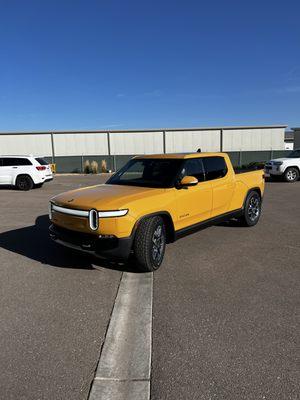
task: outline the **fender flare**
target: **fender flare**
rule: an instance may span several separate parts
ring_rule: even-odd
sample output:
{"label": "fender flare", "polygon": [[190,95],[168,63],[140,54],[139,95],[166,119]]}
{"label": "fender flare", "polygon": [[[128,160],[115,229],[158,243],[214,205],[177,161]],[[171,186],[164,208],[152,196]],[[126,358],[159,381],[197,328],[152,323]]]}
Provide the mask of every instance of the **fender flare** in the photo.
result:
{"label": "fender flare", "polygon": [[15,187],[18,178],[21,176],[25,176],[30,178],[33,183],[34,184],[35,184],[33,178],[29,175],[31,174],[25,173],[20,173],[16,175],[14,179],[13,184]]}
{"label": "fender flare", "polygon": [[147,214],[146,214],[141,217],[136,221],[132,230],[131,236],[133,240],[136,233],[136,231],[140,223],[145,219],[156,216],[160,216],[163,217],[165,224],[166,222],[167,239],[167,243],[171,243],[174,242],[175,238],[175,230],[173,220],[171,214],[167,211],[162,211],[164,210],[155,212]]}
{"label": "fender flare", "polygon": [[250,188],[247,192],[245,196],[242,209],[244,210],[245,209],[245,205],[248,197],[251,192],[253,192],[253,191],[258,193],[261,199],[262,202],[263,198],[263,195],[262,197],[261,189],[258,187],[252,187],[254,188]]}

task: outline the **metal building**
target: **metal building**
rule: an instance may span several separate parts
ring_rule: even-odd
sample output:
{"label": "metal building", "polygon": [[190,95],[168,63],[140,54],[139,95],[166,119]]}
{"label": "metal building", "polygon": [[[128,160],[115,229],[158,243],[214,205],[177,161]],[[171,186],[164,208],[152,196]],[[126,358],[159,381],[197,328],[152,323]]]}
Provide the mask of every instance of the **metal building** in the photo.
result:
{"label": "metal building", "polygon": [[284,133],[286,126],[253,126],[231,127],[193,128],[114,131],[66,131],[44,132],[6,132],[0,133],[0,154],[10,155],[15,154],[26,154],[41,155],[58,164],[58,170],[68,172],[82,170],[83,161],[88,158],[99,161],[106,159],[110,169],[116,169],[131,157],[137,154],[187,152],[192,152],[199,148],[203,151],[224,151],[228,152],[241,163],[241,156],[234,153],[243,152],[245,161],[245,154],[249,153],[247,160],[256,160],[250,153],[259,153],[261,160],[267,159],[272,152],[285,150]]}
{"label": "metal building", "polygon": [[296,127],[298,128],[292,128],[292,129],[294,132],[294,149],[300,149],[300,127]]}

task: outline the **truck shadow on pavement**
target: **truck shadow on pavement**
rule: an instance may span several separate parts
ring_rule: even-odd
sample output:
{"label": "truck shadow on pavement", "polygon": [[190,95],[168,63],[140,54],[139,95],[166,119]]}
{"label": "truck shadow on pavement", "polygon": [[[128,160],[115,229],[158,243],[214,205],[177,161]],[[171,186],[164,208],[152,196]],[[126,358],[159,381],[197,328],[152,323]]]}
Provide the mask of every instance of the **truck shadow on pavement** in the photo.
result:
{"label": "truck shadow on pavement", "polygon": [[48,215],[41,215],[36,220],[35,225],[0,233],[0,247],[28,258],[48,266],[63,268],[95,269],[100,268],[112,269],[124,272],[140,272],[128,263],[121,263],[104,260],[77,252],[54,243],[51,240],[48,233],[49,223],[49,219]]}

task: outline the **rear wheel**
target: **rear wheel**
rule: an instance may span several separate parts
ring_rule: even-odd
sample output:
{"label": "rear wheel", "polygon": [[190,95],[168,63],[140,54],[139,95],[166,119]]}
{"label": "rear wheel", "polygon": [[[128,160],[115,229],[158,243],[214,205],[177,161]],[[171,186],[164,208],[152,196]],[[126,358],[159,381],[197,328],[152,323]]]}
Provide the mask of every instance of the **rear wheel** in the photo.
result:
{"label": "rear wheel", "polygon": [[292,183],[298,180],[299,178],[299,171],[298,169],[294,167],[290,167],[289,169],[288,167],[284,174],[284,178],[286,182]]}
{"label": "rear wheel", "polygon": [[160,216],[154,216],[141,221],[137,229],[133,248],[134,252],[134,257],[136,262],[139,269],[145,272],[151,272],[157,270],[160,266],[163,260],[164,255],[165,251],[166,241],[166,231],[165,226],[163,220]]}
{"label": "rear wheel", "polygon": [[243,216],[240,219],[240,223],[241,221],[242,225],[250,227],[256,225],[260,217],[261,213],[261,198],[259,194],[255,191],[251,191],[248,195],[246,200],[245,203]]}
{"label": "rear wheel", "polygon": [[30,176],[26,175],[19,175],[16,180],[16,186],[18,190],[27,191],[32,189],[34,185],[34,184]]}

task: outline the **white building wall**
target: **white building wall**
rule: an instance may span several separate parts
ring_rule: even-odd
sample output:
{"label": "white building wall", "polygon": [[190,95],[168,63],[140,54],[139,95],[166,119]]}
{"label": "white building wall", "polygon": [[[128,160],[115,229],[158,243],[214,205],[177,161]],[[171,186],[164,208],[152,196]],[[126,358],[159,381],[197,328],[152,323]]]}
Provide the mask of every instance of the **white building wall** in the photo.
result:
{"label": "white building wall", "polygon": [[163,153],[163,132],[146,132],[116,133],[114,132],[110,134],[110,139],[111,155],[123,155],[146,154],[156,154]]}
{"label": "white building wall", "polygon": [[[223,151],[253,151],[284,150],[285,146],[284,139],[284,128],[258,128],[240,129],[223,129]],[[107,133],[53,133],[55,156],[108,155]],[[110,139],[111,155],[117,155],[152,154],[163,153],[163,131],[159,132],[110,132]],[[193,152],[200,148],[204,151],[220,151],[220,129],[213,130],[173,131],[166,131],[166,153],[183,152]],[[19,154],[28,154],[48,156],[52,155],[51,135],[47,133],[39,134],[0,134],[0,154],[8,155]],[[297,141],[298,130],[295,135],[295,147],[300,147]]]}
{"label": "white building wall", "polygon": [[8,135],[0,135],[0,155],[29,155],[31,154],[35,156],[51,156],[52,152],[51,139],[51,135],[49,134],[16,135],[13,134]]}
{"label": "white building wall", "polygon": [[106,133],[68,133],[64,134],[53,134],[54,140],[55,156],[68,156],[91,155],[108,155],[108,150],[107,137]]}
{"label": "white building wall", "polygon": [[194,130],[196,131],[166,131],[166,153],[195,152],[199,147],[203,151],[220,151],[220,130],[206,130],[208,131],[198,130],[200,131]]}
{"label": "white building wall", "polygon": [[223,151],[253,151],[280,150],[284,150],[284,128],[255,128],[251,129],[228,129],[223,130]]}

